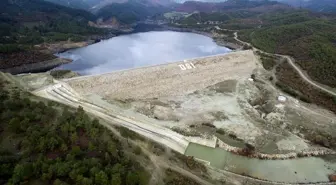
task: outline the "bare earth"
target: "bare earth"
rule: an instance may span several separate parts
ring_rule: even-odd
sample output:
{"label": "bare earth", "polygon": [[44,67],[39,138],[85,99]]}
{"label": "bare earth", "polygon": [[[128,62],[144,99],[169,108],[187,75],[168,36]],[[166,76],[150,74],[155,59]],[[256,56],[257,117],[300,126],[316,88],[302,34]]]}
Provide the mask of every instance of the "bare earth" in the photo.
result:
{"label": "bare earth", "polygon": [[[181,95],[195,91],[228,79],[245,79],[249,77],[256,66],[257,60],[252,51],[240,51],[222,55],[179,62],[156,66],[109,73],[103,75],[74,78],[67,81],[68,84],[75,90],[82,95],[91,94],[97,94],[105,98],[122,99],[135,99],[152,98]],[[179,67],[179,64],[191,63],[194,64],[195,68],[183,70]]]}

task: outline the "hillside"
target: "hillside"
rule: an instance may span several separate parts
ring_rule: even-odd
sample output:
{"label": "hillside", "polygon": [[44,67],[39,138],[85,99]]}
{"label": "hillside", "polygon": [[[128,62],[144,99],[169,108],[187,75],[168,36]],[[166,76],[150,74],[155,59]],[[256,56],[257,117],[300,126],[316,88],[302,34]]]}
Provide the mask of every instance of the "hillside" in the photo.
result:
{"label": "hillside", "polygon": [[279,0],[277,1],[282,2],[296,7],[305,8],[316,12],[329,13],[336,13],[336,1],[332,0]]}
{"label": "hillside", "polygon": [[[151,141],[125,128],[113,126],[101,120],[96,119],[91,115],[85,112],[81,106],[75,109],[44,99],[39,98],[22,89],[17,82],[18,78],[0,72],[0,183],[13,185],[20,184],[59,185],[77,184],[84,185],[147,185],[150,181],[154,184],[189,185],[198,185],[199,183],[183,175],[192,172],[197,174],[202,171],[202,175],[206,175],[206,167],[194,160],[169,150],[169,156],[165,156],[166,148]],[[151,159],[162,155],[161,163],[171,163],[173,167],[177,167],[178,171],[172,169],[167,165],[161,165]],[[51,77],[39,74],[50,79]],[[182,169],[176,166],[183,166]]]}
{"label": "hillside", "polygon": [[179,5],[175,8],[177,10],[175,11],[187,12],[191,13],[196,11],[203,12],[209,12],[207,13],[214,12],[232,11],[244,9],[249,9],[259,7],[259,8],[265,6],[269,7],[270,6],[278,6],[287,7],[289,6],[273,1],[265,1],[257,2],[259,1],[238,0],[228,0],[228,1],[216,3],[210,2],[189,1],[185,2],[184,3]]}
{"label": "hillside", "polygon": [[95,20],[95,16],[83,10],[73,9],[38,0],[32,0],[28,1],[22,0],[17,1],[5,1],[0,10],[2,13],[0,16],[0,23],[1,27],[0,38],[1,43],[7,44],[8,43],[29,44],[31,43],[36,44],[44,41],[43,39],[60,40],[63,33],[64,34],[74,34],[73,37],[88,34],[97,33],[96,29],[87,26],[88,21]]}
{"label": "hillside", "polygon": [[19,184],[23,183],[34,184],[94,184],[147,184],[149,175],[146,171],[144,167],[126,152],[126,146],[121,143],[122,141],[102,127],[97,119],[92,119],[80,107],[76,110],[71,110],[53,103],[54,102],[32,101],[30,95],[6,81],[5,82],[1,76],[0,81],[0,116],[0,141],[1,145],[0,150],[0,183]]}
{"label": "hillside", "polygon": [[153,16],[157,14],[161,14],[169,10],[170,9],[160,5],[155,5],[143,3],[136,1],[129,1],[131,2],[121,3],[114,3],[110,5],[106,6],[98,11],[97,13],[97,17],[104,19],[102,20],[107,20],[113,18],[113,17],[117,18],[118,21],[125,24],[130,24],[135,22],[138,21],[144,20],[149,17]]}
{"label": "hillside", "polygon": [[1,5],[0,10],[2,13],[0,16],[0,48],[1,62],[0,69],[4,67],[8,67],[8,61],[11,65],[22,64],[22,60],[32,63],[46,60],[52,58],[46,54],[39,54],[39,50],[44,48],[37,49],[34,45],[44,43],[49,43],[63,41],[72,41],[76,42],[86,40],[88,36],[105,33],[101,30],[88,26],[88,22],[97,18],[94,15],[83,10],[79,10],[66,7],[39,0],[19,0],[15,1],[6,1]]}
{"label": "hillside", "polygon": [[102,8],[109,5],[114,4],[120,4],[134,2],[155,6],[161,5],[162,6],[166,6],[170,5],[174,3],[172,0],[45,0],[47,1],[65,6],[72,7],[70,8],[84,9],[93,12],[97,12]]}
{"label": "hillside", "polygon": [[86,1],[80,0],[44,0],[55,4],[58,4],[64,6],[71,7],[69,8],[82,9],[87,10],[91,8],[90,3]]}
{"label": "hillside", "polygon": [[290,13],[280,15],[278,14],[263,17],[263,21],[267,24],[264,28],[251,31],[248,32],[251,43],[257,47],[267,52],[284,54],[289,55],[294,57],[299,65],[315,80],[321,83],[334,87],[336,87],[336,48],[334,43],[336,39],[335,34],[336,30],[336,26],[332,19],[327,17],[321,17],[318,15],[303,11],[300,12]]}
{"label": "hillside", "polygon": [[[175,9],[184,12],[193,12],[188,15],[177,20],[176,22],[184,26],[191,27],[199,27],[199,24],[205,24],[209,23],[223,26],[228,29],[247,29],[256,27],[260,24],[260,20],[258,16],[269,13],[281,13],[293,10],[293,8],[287,5],[282,4],[275,2],[249,2],[243,1],[239,3],[232,1],[229,1],[221,3],[214,3],[192,2],[187,2],[180,6]],[[214,9],[215,11],[210,11]]]}

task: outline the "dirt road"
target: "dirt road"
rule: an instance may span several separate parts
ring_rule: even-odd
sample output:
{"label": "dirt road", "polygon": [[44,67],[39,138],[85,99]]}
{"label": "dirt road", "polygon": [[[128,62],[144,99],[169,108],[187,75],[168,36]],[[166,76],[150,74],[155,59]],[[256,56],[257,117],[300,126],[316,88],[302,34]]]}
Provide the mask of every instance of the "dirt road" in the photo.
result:
{"label": "dirt road", "polygon": [[32,93],[36,95],[42,97],[65,104],[69,106],[74,107],[83,106],[84,110],[105,120],[111,123],[121,126],[125,127],[139,134],[149,138],[174,150],[182,154],[184,154],[189,142],[185,137],[167,128],[157,125],[136,121],[121,115],[116,114],[112,111],[105,107],[101,107],[90,103],[86,101],[74,91],[67,84],[59,82],[55,85],[51,85],[47,87],[39,89]]}
{"label": "dirt road", "polygon": [[318,84],[312,80],[307,76],[305,74],[299,67],[295,64],[294,59],[293,59],[289,56],[288,55],[274,54],[263,51],[254,47],[249,43],[243,41],[238,38],[238,34],[236,31],[234,34],[234,39],[243,44],[248,44],[246,45],[252,46],[254,51],[258,51],[266,54],[273,55],[285,58],[288,62],[297,72],[301,77],[304,80],[315,87],[325,92],[334,96],[336,96],[336,92],[330,90]]}

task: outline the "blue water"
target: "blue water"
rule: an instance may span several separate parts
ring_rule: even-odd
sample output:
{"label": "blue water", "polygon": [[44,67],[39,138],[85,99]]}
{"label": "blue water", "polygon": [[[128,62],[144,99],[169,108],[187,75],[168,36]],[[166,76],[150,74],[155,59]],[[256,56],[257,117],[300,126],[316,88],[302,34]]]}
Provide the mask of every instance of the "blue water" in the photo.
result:
{"label": "blue water", "polygon": [[92,45],[58,54],[60,57],[73,59],[73,62],[59,67],[62,69],[69,69],[78,72],[83,75],[98,74],[119,70],[145,66],[155,65],[170,62],[178,61],[191,58],[220,54],[229,52],[231,49],[219,46],[210,38],[202,35],[191,33],[166,31],[156,32],[151,32],[139,33],[119,36]]}

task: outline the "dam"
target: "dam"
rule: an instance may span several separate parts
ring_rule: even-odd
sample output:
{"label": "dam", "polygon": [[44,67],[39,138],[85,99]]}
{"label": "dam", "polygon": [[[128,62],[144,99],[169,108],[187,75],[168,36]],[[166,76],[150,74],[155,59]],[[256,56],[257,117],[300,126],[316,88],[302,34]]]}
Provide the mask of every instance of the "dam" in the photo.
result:
{"label": "dam", "polygon": [[[213,122],[216,127],[231,126],[237,131],[243,128],[241,135],[250,137],[254,134],[258,135],[261,128],[257,128],[239,104],[244,100],[241,93],[241,88],[248,89],[254,83],[248,80],[252,74],[259,66],[259,62],[252,50],[245,50],[220,55],[184,60],[177,62],[117,71],[103,74],[96,74],[55,81],[50,85],[32,91],[35,95],[50,99],[74,107],[82,106],[84,110],[106,121],[104,126],[108,128],[112,126],[122,126],[127,128],[180,153],[195,157],[217,168],[239,174],[244,174],[265,181],[292,183],[318,183],[323,182],[328,184],[328,174],[331,174],[336,167],[336,163],[328,161],[318,157],[307,157],[296,159],[274,160],[264,160],[244,157],[226,151],[218,147],[218,138],[213,135],[195,135],[187,133],[190,125],[201,125],[208,120],[192,120],[188,122],[190,118],[198,118],[199,114],[207,117],[218,113],[215,109],[227,111],[225,116],[220,116]],[[227,86],[219,90],[213,87],[224,82]],[[177,127],[185,129],[182,133]],[[176,113],[176,117],[171,117],[172,113]],[[315,173],[315,168],[319,169],[319,173]],[[191,114],[188,118],[182,116]],[[285,171],[286,167],[292,170]],[[213,89],[218,90],[214,94]],[[257,171],[252,169],[256,167]]]}

